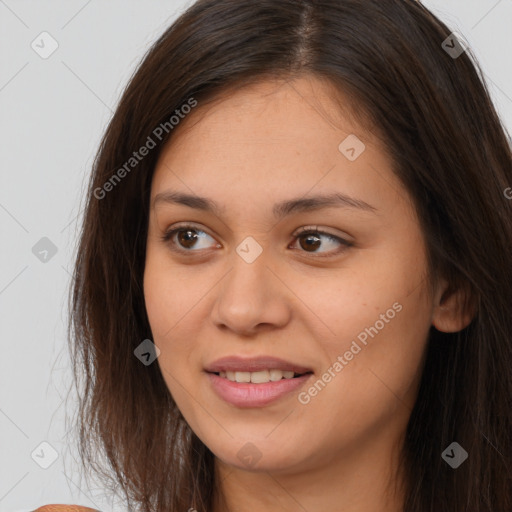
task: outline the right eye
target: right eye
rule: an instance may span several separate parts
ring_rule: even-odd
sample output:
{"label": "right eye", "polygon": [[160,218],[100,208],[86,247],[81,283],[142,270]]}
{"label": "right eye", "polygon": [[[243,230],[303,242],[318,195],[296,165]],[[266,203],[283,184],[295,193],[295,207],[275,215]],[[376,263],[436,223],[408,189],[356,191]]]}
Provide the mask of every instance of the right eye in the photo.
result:
{"label": "right eye", "polygon": [[173,227],[167,231],[162,238],[163,241],[167,242],[172,250],[183,253],[190,252],[197,252],[205,249],[212,248],[212,244],[208,244],[208,238],[214,242],[214,247],[220,248],[220,244],[216,243],[214,239],[203,230],[194,225],[186,224],[177,226]]}

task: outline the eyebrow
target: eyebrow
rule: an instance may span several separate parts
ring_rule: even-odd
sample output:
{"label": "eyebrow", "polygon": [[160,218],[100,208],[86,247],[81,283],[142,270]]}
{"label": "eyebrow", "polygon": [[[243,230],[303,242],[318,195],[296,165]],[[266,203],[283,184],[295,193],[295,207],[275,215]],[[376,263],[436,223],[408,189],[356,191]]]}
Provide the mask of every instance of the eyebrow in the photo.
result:
{"label": "eyebrow", "polygon": [[[357,209],[374,213],[378,211],[376,208],[362,200],[354,198],[342,193],[335,193],[327,195],[320,195],[290,199],[275,204],[272,209],[275,219],[281,219],[289,215],[296,213],[318,210],[323,208],[336,207]],[[160,203],[177,204],[204,211],[213,213],[217,216],[220,216],[223,210],[218,203],[211,199],[205,197],[168,190],[164,192],[157,194],[153,200],[153,207]]]}

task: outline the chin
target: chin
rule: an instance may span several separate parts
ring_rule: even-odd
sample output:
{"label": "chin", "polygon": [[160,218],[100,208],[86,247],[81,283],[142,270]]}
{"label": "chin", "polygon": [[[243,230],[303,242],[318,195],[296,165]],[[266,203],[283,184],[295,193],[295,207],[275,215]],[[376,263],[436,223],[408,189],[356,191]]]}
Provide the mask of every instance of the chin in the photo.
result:
{"label": "chin", "polygon": [[263,437],[261,438],[254,437],[252,441],[247,436],[242,439],[230,442],[229,446],[225,445],[220,447],[211,445],[210,449],[219,460],[226,465],[247,471],[260,472],[266,471],[273,472],[285,472],[299,469],[304,467],[305,463],[305,455],[298,445],[292,445],[284,446],[284,440],[276,437],[273,441]]}

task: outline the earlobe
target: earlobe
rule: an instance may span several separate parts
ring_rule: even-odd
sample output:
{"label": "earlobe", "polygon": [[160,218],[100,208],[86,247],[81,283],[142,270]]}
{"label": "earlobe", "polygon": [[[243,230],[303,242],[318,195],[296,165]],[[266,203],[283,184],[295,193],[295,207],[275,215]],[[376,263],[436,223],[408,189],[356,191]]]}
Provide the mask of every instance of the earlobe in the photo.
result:
{"label": "earlobe", "polygon": [[432,325],[438,330],[444,332],[451,333],[460,331],[469,325],[475,316],[476,312],[476,307],[473,299],[468,289],[461,287],[454,289],[444,279],[434,298],[433,308]]}

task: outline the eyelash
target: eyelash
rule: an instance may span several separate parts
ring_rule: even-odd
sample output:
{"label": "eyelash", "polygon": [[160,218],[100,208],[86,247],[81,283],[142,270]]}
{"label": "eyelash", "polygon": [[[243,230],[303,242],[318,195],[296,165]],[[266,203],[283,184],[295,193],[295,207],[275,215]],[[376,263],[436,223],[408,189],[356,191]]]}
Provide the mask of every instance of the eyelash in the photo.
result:
{"label": "eyelash", "polygon": [[[324,235],[330,239],[340,243],[342,247],[336,251],[325,254],[313,252],[309,253],[321,258],[326,258],[338,255],[354,245],[353,243],[346,240],[331,233],[321,230],[316,226],[306,226],[301,228],[298,232],[295,231],[293,244],[301,237],[308,235]],[[162,241],[169,245],[172,251],[182,254],[186,254],[188,255],[199,252],[198,250],[189,249],[189,250],[180,248],[173,240],[174,235],[181,231],[185,231],[189,230],[206,233],[207,235],[211,237],[205,230],[191,224],[182,224],[184,225],[179,225],[165,232],[165,234],[161,237]],[[300,251],[307,254],[308,254],[308,251]]]}

